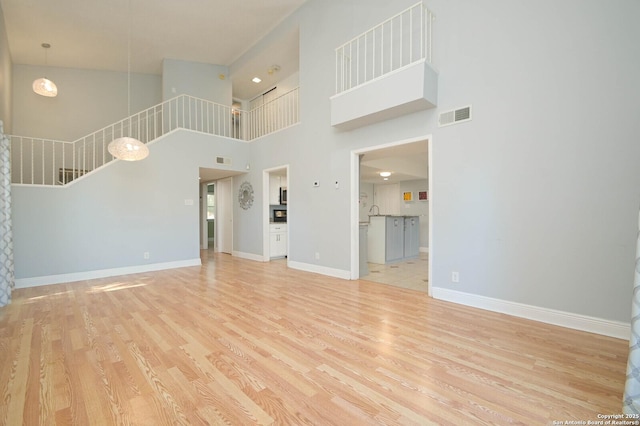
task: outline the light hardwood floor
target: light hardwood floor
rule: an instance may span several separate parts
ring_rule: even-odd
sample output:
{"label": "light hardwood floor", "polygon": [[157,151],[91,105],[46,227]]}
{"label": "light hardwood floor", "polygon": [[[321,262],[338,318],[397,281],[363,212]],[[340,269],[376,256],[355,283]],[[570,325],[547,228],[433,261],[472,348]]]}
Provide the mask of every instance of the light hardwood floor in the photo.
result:
{"label": "light hardwood floor", "polygon": [[327,425],[402,424],[550,424],[555,420],[598,420],[597,415],[620,413],[628,342],[432,300],[422,292],[363,281],[346,281],[288,269],[283,262],[260,263],[204,252],[203,266],[67,284],[17,290],[12,304],[0,310],[0,424],[155,425],[186,424],[304,424]]}

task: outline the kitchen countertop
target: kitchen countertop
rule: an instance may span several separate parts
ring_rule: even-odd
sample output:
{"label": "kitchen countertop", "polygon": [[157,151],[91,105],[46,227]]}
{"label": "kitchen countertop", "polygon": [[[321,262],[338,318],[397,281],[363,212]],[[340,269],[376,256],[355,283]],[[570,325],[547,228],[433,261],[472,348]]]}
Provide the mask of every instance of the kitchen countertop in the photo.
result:
{"label": "kitchen countertop", "polygon": [[404,218],[411,217],[417,217],[421,215],[417,215],[413,214],[415,215],[370,215],[369,217],[369,221],[360,221],[359,224],[369,224],[371,219],[372,218],[376,218],[395,217],[400,217]]}
{"label": "kitchen countertop", "polygon": [[376,217],[415,217],[420,215],[414,214],[412,215],[370,215],[369,218]]}

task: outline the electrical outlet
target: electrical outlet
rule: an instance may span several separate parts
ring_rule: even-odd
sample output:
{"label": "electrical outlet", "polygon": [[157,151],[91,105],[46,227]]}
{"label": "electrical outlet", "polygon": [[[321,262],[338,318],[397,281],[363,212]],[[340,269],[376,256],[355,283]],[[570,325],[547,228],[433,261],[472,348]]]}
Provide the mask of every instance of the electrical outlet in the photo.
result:
{"label": "electrical outlet", "polygon": [[454,283],[459,283],[459,272],[457,271],[452,271],[451,274],[451,281]]}
{"label": "electrical outlet", "polygon": [[144,252],[143,254],[143,258],[146,260],[150,259],[150,253],[148,252]]}
{"label": "electrical outlet", "polygon": [[320,255],[319,252],[316,252],[315,255],[315,260],[319,260],[320,259]]}

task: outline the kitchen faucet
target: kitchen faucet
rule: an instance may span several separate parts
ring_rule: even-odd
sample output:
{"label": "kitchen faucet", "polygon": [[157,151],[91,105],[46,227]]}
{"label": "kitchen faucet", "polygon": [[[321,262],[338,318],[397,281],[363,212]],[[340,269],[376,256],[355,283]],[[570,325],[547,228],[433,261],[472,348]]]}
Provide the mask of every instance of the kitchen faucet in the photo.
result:
{"label": "kitchen faucet", "polygon": [[372,205],[369,211],[370,214],[375,206],[377,209],[377,211],[378,213],[374,215],[379,215],[379,206],[375,205]]}

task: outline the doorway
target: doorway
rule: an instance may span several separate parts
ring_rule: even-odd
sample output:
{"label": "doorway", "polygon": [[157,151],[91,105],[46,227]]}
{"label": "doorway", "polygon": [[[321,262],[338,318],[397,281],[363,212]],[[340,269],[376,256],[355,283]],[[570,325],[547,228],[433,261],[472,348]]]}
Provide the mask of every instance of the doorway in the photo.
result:
{"label": "doorway", "polygon": [[[362,279],[392,284],[392,274],[400,278],[399,283],[407,282],[407,288],[416,288],[416,280],[422,279],[422,290],[431,295],[431,261],[433,257],[432,234],[433,223],[432,218],[432,138],[430,135],[397,141],[352,151],[351,181],[352,185],[351,230],[351,279]],[[420,253],[418,258],[400,262],[377,264],[368,263],[367,242],[369,215],[419,216],[420,223]],[[382,171],[391,172],[391,176],[379,176]],[[388,192],[395,192],[390,203]],[[408,193],[413,197],[409,200],[403,197]],[[380,205],[386,205],[385,210],[380,210]],[[388,275],[382,279],[376,279],[384,274]],[[374,192],[379,194],[376,201]],[[420,276],[413,276],[417,271]]]}
{"label": "doorway", "polygon": [[285,165],[277,167],[263,170],[263,261],[270,261],[273,259],[286,259],[287,263],[290,257],[289,248],[289,244],[291,232],[291,199],[289,191],[289,165]]}
{"label": "doorway", "polygon": [[233,203],[233,199],[232,178],[227,178],[216,181],[216,221],[215,230],[217,251],[225,253],[232,254],[233,250],[233,215],[232,211]]}
{"label": "doorway", "polygon": [[200,228],[201,234],[201,250],[215,249],[216,235],[215,229],[216,209],[215,182],[210,182],[201,184],[201,192],[200,196],[201,204],[201,224]]}

